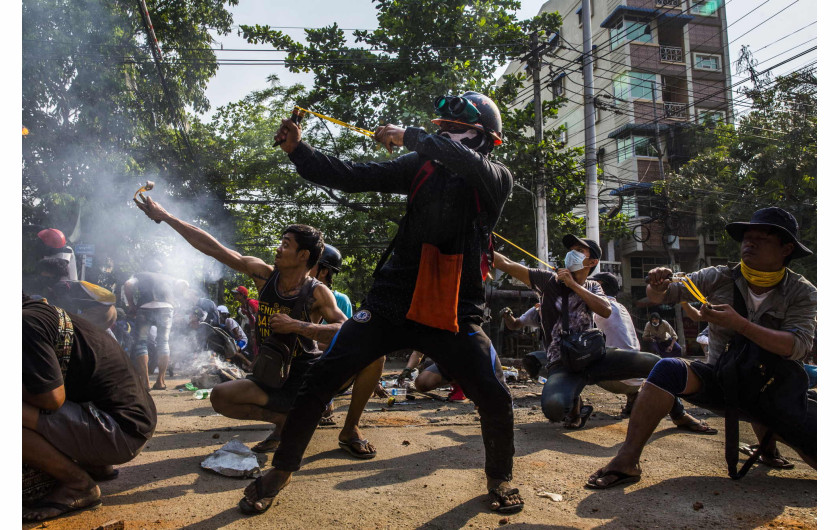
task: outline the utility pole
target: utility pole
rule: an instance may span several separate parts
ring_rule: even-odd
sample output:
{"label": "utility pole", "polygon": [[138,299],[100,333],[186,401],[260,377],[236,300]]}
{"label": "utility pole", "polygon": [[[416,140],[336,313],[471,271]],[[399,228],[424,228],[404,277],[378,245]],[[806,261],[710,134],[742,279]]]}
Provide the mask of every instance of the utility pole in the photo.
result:
{"label": "utility pole", "polygon": [[[547,207],[546,201],[545,172],[541,147],[536,151],[537,175],[537,181],[535,198],[536,202],[536,216],[537,256],[540,260],[548,262]],[[534,111],[535,115],[534,132],[535,143],[540,144],[543,140],[543,120],[541,100],[541,51],[537,31],[531,35],[531,50],[528,64],[532,76],[534,91]],[[546,269],[545,265],[541,263],[537,266]]]}
{"label": "utility pole", "polygon": [[[657,100],[656,79],[652,83],[652,98],[656,149],[659,169],[659,176],[660,180],[664,180],[665,176],[663,158],[663,152],[661,147],[657,106]],[[678,336],[678,341],[685,351],[686,345],[682,314],[682,304],[674,304],[675,318],[674,326]],[[671,270],[675,270],[676,261],[673,246],[673,239],[669,239],[663,238],[663,244],[667,245],[667,249]],[[666,234],[671,237],[677,237],[672,234]]]}
{"label": "utility pole", "polygon": [[[585,165],[586,229],[586,237],[600,243],[598,205],[597,180],[597,150],[595,128],[594,82],[591,23],[591,5],[590,0],[582,0],[581,12],[583,36],[584,117],[585,129]],[[591,272],[600,272],[600,265],[599,265]]]}

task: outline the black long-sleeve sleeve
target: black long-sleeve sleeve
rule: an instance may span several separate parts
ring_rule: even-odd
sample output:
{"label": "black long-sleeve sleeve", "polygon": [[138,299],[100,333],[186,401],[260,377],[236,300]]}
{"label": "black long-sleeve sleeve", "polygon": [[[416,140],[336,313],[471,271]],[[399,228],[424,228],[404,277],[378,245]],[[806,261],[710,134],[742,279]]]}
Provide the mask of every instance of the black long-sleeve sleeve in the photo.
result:
{"label": "black long-sleeve sleeve", "polygon": [[302,141],[289,156],[301,177],[311,182],[346,192],[363,192],[370,191],[401,194],[408,194],[410,185],[418,166],[418,154],[410,153],[386,162],[354,163],[346,162],[313,149],[309,144]]}

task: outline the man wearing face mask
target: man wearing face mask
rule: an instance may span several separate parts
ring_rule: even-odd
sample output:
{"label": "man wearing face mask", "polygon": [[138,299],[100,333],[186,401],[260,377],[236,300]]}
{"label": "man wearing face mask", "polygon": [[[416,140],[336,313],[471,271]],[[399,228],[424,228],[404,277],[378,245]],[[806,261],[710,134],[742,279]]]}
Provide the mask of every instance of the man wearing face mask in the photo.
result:
{"label": "man wearing face mask", "polygon": [[[601,255],[601,249],[597,242],[568,234],[561,240],[569,251],[564,259],[566,267],[554,272],[527,268],[506,258],[497,252],[495,256],[494,266],[527,284],[540,295],[542,324],[545,335],[550,342],[545,353],[535,351],[523,365],[531,366],[535,375],[541,364],[547,364],[548,377],[542,393],[542,410],[548,419],[555,422],[565,421],[564,428],[577,429],[584,427],[594,408],[588,405],[581,406],[580,394],[585,386],[603,382],[645,377],[661,358],[652,354],[629,349],[607,348],[605,357],[579,372],[571,372],[560,365],[560,338],[563,331],[575,333],[594,327],[594,314],[607,320],[612,314],[612,307],[598,281],[587,278],[592,268],[596,266]],[[707,428],[680,408],[673,410],[671,416],[676,425],[697,433]],[[565,330],[562,323],[563,298],[564,290],[568,293],[569,329]]]}
{"label": "man wearing face mask", "polygon": [[677,341],[677,333],[667,321],[661,319],[659,313],[653,312],[650,316],[649,322],[645,326],[642,339],[651,341],[655,353],[664,358],[671,357],[681,357],[682,348]]}
{"label": "man wearing face mask", "polygon": [[485,300],[483,278],[493,257],[490,236],[513,185],[511,171],[488,155],[494,146],[502,144],[500,111],[488,97],[472,91],[459,96],[441,96],[434,102],[440,134],[430,134],[421,128],[390,125],[377,128],[374,138],[390,151],[404,145],[410,153],[384,162],[350,163],[323,154],[301,140],[301,128],[291,119],[284,120],[275,138],[305,180],[346,192],[373,191],[406,195],[406,212],[395,237],[374,273],[374,283],[360,309],[343,325],[324,354],[310,369],[282,431],[280,446],[272,461],[272,469],[248,486],[238,507],[246,514],[263,513],[300,467],[301,459],[325,407],[345,379],[387,353],[408,348],[423,351],[461,385],[465,394],[478,406],[485,449],[485,471],[492,509],[508,513],[522,510],[523,502],[516,488],[511,487],[514,448],[512,401],[500,371],[494,368],[497,357],[490,341],[481,329]]}

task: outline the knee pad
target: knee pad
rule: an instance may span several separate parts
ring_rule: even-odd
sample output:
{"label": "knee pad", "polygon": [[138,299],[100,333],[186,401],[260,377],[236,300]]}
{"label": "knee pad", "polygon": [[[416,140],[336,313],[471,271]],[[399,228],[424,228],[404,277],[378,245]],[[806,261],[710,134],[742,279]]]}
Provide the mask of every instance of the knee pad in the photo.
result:
{"label": "knee pad", "polygon": [[675,396],[683,392],[687,382],[687,367],[685,363],[676,358],[667,358],[658,361],[651,371],[647,378],[647,381],[671,394]]}

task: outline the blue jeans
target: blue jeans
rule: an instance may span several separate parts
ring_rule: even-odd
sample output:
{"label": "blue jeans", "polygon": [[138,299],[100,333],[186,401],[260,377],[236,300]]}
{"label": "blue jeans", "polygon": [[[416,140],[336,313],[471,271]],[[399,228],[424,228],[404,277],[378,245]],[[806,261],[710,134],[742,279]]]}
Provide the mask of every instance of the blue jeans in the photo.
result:
{"label": "blue jeans", "polygon": [[157,326],[157,331],[156,344],[158,356],[170,356],[169,336],[173,320],[174,308],[164,308],[144,309],[142,308],[137,310],[137,316],[135,325],[137,326],[137,335],[131,355],[132,359],[148,354],[148,340],[150,327],[153,325]]}
{"label": "blue jeans", "polygon": [[[584,387],[598,382],[646,377],[654,366],[661,358],[651,353],[613,348],[607,348],[605,358],[589,366],[586,370],[576,373],[569,372],[558,366],[554,366],[550,371],[543,389],[541,402],[543,414],[551,421],[562,422],[572,409]],[[684,406],[679,399],[675,399],[674,405],[669,413],[672,419],[678,419],[685,414]],[[545,364],[547,360],[544,352],[531,352],[527,356],[532,358]]]}

